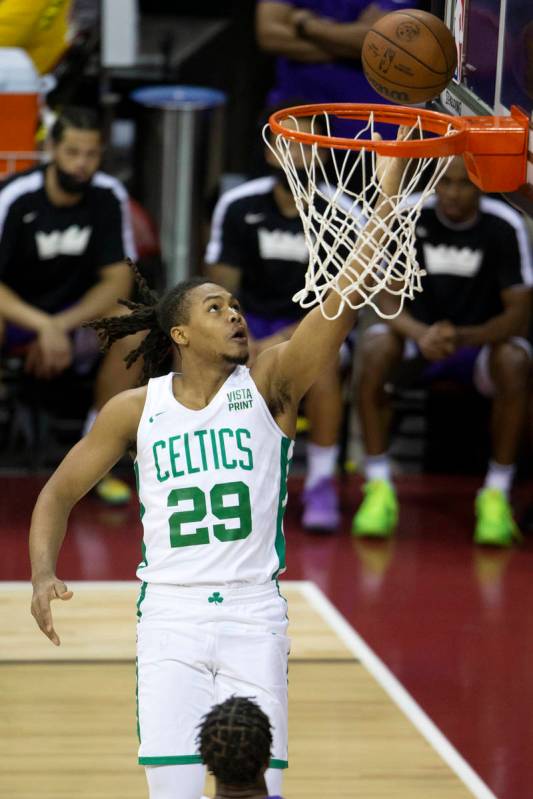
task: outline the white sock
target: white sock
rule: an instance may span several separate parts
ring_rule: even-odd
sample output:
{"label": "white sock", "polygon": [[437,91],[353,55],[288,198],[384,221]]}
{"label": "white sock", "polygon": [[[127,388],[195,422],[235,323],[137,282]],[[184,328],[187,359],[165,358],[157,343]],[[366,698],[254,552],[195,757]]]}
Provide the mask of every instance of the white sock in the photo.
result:
{"label": "white sock", "polygon": [[88,411],[88,413],[84,423],[82,430],[82,437],[88,434],[93,426],[97,416],[98,412],[96,409],[92,408]]}
{"label": "white sock", "polygon": [[265,771],[265,779],[269,796],[281,796],[283,780],[283,769],[270,768]]}
{"label": "white sock", "polygon": [[386,453],[374,456],[365,456],[365,477],[367,481],[376,480],[384,480],[392,483],[391,467],[390,460]]}
{"label": "white sock", "polygon": [[307,446],[307,472],[305,482],[305,490],[312,488],[320,481],[325,478],[331,478],[335,475],[339,449],[338,445],[328,446],[320,446],[308,441]]}
{"label": "white sock", "polygon": [[508,497],[510,490],[515,471],[515,464],[507,465],[500,464],[494,461],[490,461],[485,479],[484,488],[497,489],[501,491]]}
{"label": "white sock", "polygon": [[146,766],[145,770],[149,789],[149,799],[198,799],[202,798],[205,779],[205,766],[201,764],[192,764],[188,765],[174,765]]}

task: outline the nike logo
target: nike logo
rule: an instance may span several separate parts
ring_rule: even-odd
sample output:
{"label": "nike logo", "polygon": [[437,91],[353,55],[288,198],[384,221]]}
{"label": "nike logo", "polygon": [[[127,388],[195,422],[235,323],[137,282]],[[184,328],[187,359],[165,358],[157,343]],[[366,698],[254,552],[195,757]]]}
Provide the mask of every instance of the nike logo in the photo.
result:
{"label": "nike logo", "polygon": [[165,413],[166,413],[166,411],[162,411],[162,412],[155,413],[153,416],[149,417],[149,422],[152,424],[155,418],[156,417]]}
{"label": "nike logo", "polygon": [[35,220],[36,216],[37,218],[37,213],[35,212],[29,212],[22,217],[24,223],[30,223]]}
{"label": "nike logo", "polygon": [[244,221],[249,224],[255,224],[261,221],[265,218],[265,213],[247,213],[244,217]]}

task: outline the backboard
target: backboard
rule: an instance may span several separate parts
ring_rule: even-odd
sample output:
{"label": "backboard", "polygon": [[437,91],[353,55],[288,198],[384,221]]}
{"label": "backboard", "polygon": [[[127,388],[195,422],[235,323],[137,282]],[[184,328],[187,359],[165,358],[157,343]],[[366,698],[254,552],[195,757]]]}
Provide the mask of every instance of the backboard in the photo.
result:
{"label": "backboard", "polygon": [[444,8],[431,10],[442,17],[454,35],[458,50],[458,65],[453,80],[441,95],[437,105],[440,109],[454,115],[507,115],[512,105],[520,106],[532,119],[527,177],[529,186],[519,193],[515,193],[508,198],[533,217],[533,0],[444,0]]}

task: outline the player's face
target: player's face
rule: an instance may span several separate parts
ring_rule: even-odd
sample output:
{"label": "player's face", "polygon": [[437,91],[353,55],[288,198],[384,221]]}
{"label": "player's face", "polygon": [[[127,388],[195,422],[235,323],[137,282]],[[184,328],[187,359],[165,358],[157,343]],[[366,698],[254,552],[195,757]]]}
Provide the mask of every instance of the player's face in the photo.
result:
{"label": "player's face", "polygon": [[[173,330],[181,330],[186,339],[186,344],[192,351],[209,359],[218,360],[238,364],[246,364],[249,355],[247,326],[238,301],[228,292],[219,285],[212,283],[206,283],[192,290],[190,296],[189,320],[187,324]],[[178,344],[182,343],[178,333],[176,340]]]}
{"label": "player's face", "polygon": [[87,130],[82,130],[67,127],[64,131],[61,141],[53,147],[53,161],[61,172],[65,173],[82,186],[90,181],[100,165],[102,154],[102,140],[99,131]]}
{"label": "player's face", "polygon": [[438,207],[442,214],[452,222],[459,223],[466,221],[476,214],[479,204],[479,189],[470,181],[462,158],[458,157],[453,159],[444,176],[437,185],[436,191],[438,198]]}

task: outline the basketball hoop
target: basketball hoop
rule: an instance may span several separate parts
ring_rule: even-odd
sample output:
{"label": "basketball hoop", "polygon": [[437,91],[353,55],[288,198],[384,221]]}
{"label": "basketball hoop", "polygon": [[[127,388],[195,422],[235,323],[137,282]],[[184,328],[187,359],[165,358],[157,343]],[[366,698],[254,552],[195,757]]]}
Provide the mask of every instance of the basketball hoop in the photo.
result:
{"label": "basketball hoop", "polygon": [[[509,117],[456,117],[424,109],[374,104],[318,104],[287,108],[273,114],[263,132],[265,141],[283,168],[301,219],[310,256],[305,285],[292,299],[305,309],[319,304],[326,317],[323,302],[330,291],[336,291],[342,299],[334,319],[342,312],[345,302],[354,309],[369,305],[384,319],[400,314],[405,298],[413,299],[415,292],[420,290],[423,273],[416,260],[415,227],[424,202],[432,193],[453,157],[462,153],[471,180],[483,191],[514,191],[526,181],[528,117],[514,106]],[[377,155],[410,159],[396,195],[389,197],[381,189],[383,174],[376,174]],[[359,121],[362,128],[351,138],[341,138],[331,134],[332,117]],[[373,134],[387,124],[404,126],[407,132],[403,140],[372,140]],[[365,225],[375,209],[384,203],[390,208],[379,221],[380,236],[376,237],[365,234]],[[394,314],[385,314],[376,299],[383,290],[398,297],[399,305]],[[341,269],[343,273],[342,289],[338,284]],[[349,265],[357,261],[357,269]]]}

